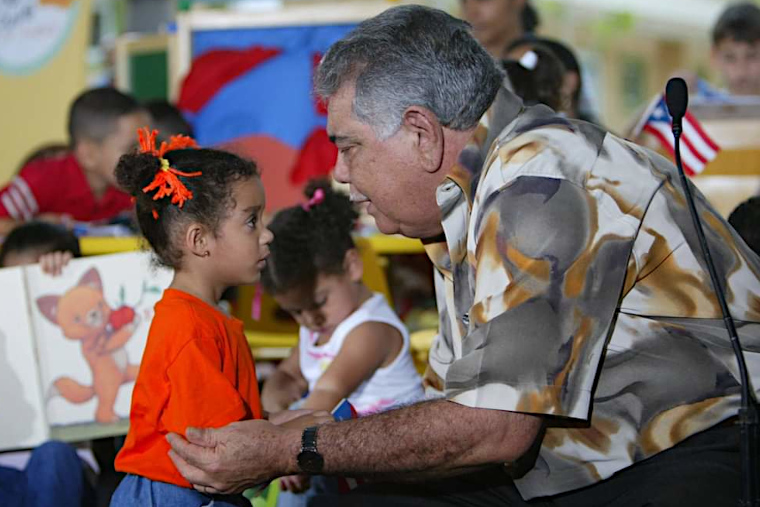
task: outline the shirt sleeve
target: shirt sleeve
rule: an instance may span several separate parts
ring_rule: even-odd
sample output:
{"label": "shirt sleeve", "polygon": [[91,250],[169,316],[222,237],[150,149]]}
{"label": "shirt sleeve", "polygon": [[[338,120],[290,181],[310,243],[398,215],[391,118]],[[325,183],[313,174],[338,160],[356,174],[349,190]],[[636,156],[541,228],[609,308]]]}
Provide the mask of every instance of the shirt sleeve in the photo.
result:
{"label": "shirt sleeve", "polygon": [[250,416],[238,392],[222,372],[222,354],[213,339],[199,337],[188,342],[166,371],[170,386],[169,400],[161,418],[164,425],[168,431],[184,434],[187,427],[220,427]]}
{"label": "shirt sleeve", "polygon": [[39,214],[40,210],[38,196],[40,192],[40,180],[38,176],[39,171],[36,166],[32,164],[27,166],[6,186],[0,192],[0,217],[5,218],[10,218],[21,221],[31,220],[35,216]]}
{"label": "shirt sleeve", "polygon": [[584,419],[588,419],[594,384],[621,294],[635,232],[627,222],[606,214],[594,195],[581,186],[563,179],[529,175],[511,180],[487,198],[474,220],[475,257],[470,267],[474,273],[457,275],[473,282],[474,303],[468,316],[469,330],[462,344],[462,357],[452,362],[446,373],[446,394],[449,399],[470,406]]}

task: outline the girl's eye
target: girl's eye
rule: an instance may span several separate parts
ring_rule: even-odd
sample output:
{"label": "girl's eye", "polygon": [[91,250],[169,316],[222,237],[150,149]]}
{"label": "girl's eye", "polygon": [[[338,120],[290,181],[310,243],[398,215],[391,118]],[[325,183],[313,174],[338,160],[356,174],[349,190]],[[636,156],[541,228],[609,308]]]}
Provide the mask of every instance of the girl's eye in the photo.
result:
{"label": "girl's eye", "polygon": [[247,223],[247,225],[251,228],[255,229],[257,225],[258,221],[257,216],[253,215],[255,216],[250,217]]}

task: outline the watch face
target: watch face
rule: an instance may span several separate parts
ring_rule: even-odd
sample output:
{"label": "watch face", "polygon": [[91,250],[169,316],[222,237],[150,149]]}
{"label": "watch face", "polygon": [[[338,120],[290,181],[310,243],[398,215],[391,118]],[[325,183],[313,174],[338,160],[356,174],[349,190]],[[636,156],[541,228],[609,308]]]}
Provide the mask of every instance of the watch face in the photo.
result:
{"label": "watch face", "polygon": [[319,453],[309,450],[305,450],[300,452],[297,458],[299,467],[304,471],[310,473],[318,473],[322,470],[324,462],[323,457]]}

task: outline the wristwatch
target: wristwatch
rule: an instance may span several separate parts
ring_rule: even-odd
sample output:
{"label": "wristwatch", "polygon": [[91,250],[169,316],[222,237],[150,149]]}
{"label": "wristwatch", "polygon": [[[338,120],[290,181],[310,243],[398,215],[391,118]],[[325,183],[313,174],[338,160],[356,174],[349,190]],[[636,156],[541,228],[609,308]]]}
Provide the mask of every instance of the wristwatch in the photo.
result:
{"label": "wristwatch", "polygon": [[300,469],[304,472],[311,474],[318,474],[322,471],[324,464],[323,456],[317,451],[317,426],[312,426],[307,428],[303,431],[301,443],[301,450],[297,457],[297,462]]}

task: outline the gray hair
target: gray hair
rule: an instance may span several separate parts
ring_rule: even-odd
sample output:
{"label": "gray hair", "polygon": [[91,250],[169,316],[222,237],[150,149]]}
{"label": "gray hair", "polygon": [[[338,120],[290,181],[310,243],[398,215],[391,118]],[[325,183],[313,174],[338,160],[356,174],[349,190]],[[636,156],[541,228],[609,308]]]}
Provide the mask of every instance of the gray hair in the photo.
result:
{"label": "gray hair", "polygon": [[439,10],[417,5],[406,5],[389,9],[380,14],[361,23],[345,37],[331,46],[320,64],[315,77],[315,92],[324,99],[328,99],[349,81],[354,81],[355,89],[353,111],[358,119],[370,125],[381,139],[391,136],[400,126],[403,112],[410,106],[422,106],[433,112],[444,127],[456,130],[465,130],[474,127],[493,101],[503,79],[503,72],[492,57],[471,35],[469,25]]}

